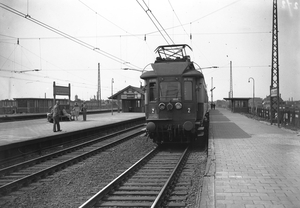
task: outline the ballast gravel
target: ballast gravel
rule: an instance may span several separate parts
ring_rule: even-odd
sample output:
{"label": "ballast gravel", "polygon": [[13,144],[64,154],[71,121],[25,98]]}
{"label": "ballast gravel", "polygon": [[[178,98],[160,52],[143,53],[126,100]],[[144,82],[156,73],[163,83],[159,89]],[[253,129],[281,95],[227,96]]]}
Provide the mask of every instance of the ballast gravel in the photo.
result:
{"label": "ballast gravel", "polygon": [[[9,194],[9,195],[0,197],[0,207],[7,208],[51,208],[49,207],[61,208],[78,207],[99,191],[111,181],[137,161],[140,158],[157,146],[150,139],[148,140],[144,137],[139,136],[115,147],[67,168],[54,174],[29,185]],[[195,166],[195,169],[193,177],[193,182],[190,188],[190,192],[198,192],[201,185],[201,176],[203,172],[203,160],[199,160],[199,166]],[[195,202],[195,194],[189,193],[192,197],[187,199],[188,203],[188,207],[192,207]],[[199,152],[201,158],[203,156],[203,152]]]}

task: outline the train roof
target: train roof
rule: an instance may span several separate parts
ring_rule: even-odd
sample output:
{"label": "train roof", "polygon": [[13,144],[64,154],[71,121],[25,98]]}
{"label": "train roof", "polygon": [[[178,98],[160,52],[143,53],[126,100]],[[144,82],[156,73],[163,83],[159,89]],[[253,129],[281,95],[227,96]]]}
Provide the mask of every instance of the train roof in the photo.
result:
{"label": "train roof", "polygon": [[154,52],[158,54],[158,57],[157,57],[155,62],[164,62],[181,61],[185,61],[190,60],[190,56],[188,56],[186,52],[186,48],[189,48],[192,52],[192,48],[189,45],[185,44],[176,44],[172,45],[166,45],[158,46],[155,50]]}
{"label": "train roof", "polygon": [[185,76],[200,77],[204,77],[202,73],[194,68],[194,66],[192,62],[170,62],[166,63],[155,63],[151,64],[153,71],[147,71],[143,73],[140,77],[142,79],[147,79],[156,77],[161,76]]}
{"label": "train roof", "polygon": [[184,76],[203,77],[203,73],[195,69],[194,63],[190,60],[190,56],[186,55],[186,48],[192,50],[191,47],[186,44],[175,44],[173,45],[165,45],[159,46],[154,50],[158,55],[154,63],[151,64],[153,71],[147,71],[143,73],[140,77],[142,79],[146,79],[153,78],[159,76]]}

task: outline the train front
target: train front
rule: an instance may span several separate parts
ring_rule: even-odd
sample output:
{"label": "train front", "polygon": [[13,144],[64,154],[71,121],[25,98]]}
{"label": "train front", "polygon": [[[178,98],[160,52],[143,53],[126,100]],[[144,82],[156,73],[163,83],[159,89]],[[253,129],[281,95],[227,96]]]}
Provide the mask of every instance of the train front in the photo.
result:
{"label": "train front", "polygon": [[[195,69],[193,64],[190,60],[190,57],[185,54],[185,48],[188,45],[169,45],[167,46],[160,46],[155,50],[159,55],[156,60],[155,63],[151,64],[153,71],[147,71],[141,75],[141,79],[145,79],[145,106],[147,125],[147,132],[149,136],[154,142],[159,144],[166,143],[189,143],[201,140],[204,134],[205,121],[205,115],[207,111],[207,96],[206,87],[203,74]],[[167,57],[161,54],[167,54]]]}

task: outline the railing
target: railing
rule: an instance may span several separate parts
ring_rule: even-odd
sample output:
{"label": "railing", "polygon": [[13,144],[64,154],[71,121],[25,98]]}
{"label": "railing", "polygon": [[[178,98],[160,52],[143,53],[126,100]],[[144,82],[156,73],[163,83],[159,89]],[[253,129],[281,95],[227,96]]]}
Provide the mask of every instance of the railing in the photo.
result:
{"label": "railing", "polygon": [[[284,127],[292,129],[300,129],[300,109],[298,108],[293,108],[283,107],[285,108],[281,108],[279,112],[279,121],[281,126]],[[270,109],[269,109],[258,108],[254,110],[254,115],[259,117],[265,120],[270,121]],[[250,107],[248,113],[252,114],[251,112],[251,108]],[[276,117],[277,119],[277,115],[275,115]]]}
{"label": "railing", "polygon": [[3,106],[5,107],[0,107],[0,115],[9,114],[13,114],[17,112],[17,107],[13,106]]}
{"label": "railing", "polygon": [[[6,106],[4,107],[0,107],[0,115],[20,114],[37,113],[46,113],[50,112],[49,107],[51,106],[45,106],[47,107],[41,106],[22,107],[10,106]],[[102,110],[111,109],[111,105],[109,104],[102,104],[100,109],[100,107],[96,105],[89,105],[89,103],[87,103],[88,107],[88,111],[92,110]],[[114,109],[118,109],[118,107],[114,102],[113,107]],[[66,107],[68,113],[70,111],[69,108],[70,107]]]}

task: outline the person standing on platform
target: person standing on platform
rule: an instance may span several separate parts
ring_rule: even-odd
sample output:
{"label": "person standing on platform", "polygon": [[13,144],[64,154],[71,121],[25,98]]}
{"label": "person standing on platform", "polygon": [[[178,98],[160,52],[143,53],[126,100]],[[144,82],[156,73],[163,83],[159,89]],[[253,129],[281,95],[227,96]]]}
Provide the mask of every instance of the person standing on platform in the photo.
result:
{"label": "person standing on platform", "polygon": [[56,104],[53,108],[53,132],[56,132],[56,128],[57,126],[57,131],[61,131],[60,126],[59,120],[59,116],[61,112],[60,113],[59,101],[56,101]]}
{"label": "person standing on platform", "polygon": [[83,121],[87,121],[86,120],[87,106],[85,100],[82,105]]}
{"label": "person standing on platform", "polygon": [[77,121],[78,120],[80,109],[79,105],[77,103],[76,101],[73,109],[75,113],[75,117]]}

